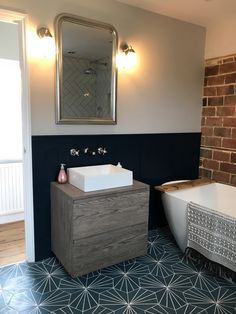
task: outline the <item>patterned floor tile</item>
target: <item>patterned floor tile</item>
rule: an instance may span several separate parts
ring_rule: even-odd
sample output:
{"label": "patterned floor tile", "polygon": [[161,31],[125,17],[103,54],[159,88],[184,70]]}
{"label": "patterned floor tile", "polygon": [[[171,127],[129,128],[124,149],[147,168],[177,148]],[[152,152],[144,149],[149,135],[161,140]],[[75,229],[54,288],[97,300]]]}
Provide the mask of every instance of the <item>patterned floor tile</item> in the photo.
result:
{"label": "patterned floor tile", "polygon": [[127,314],[144,313],[144,311],[156,305],[157,301],[155,293],[141,288],[128,293],[116,290],[115,289],[106,291],[100,294],[100,298],[99,301],[102,306],[110,311],[110,313],[121,314]]}
{"label": "patterned floor tile", "polygon": [[131,263],[127,263],[126,262],[116,265],[112,266],[102,270],[102,273],[108,277],[109,277],[113,278],[114,284],[114,288],[121,291],[126,292],[130,292],[138,289],[139,287],[139,280],[141,277],[146,275],[149,271],[149,270],[148,266],[140,264],[135,262]]}
{"label": "patterned floor tile", "polygon": [[212,291],[207,291],[194,288],[190,289],[184,293],[186,298],[187,302],[193,305],[195,305],[207,311],[207,313],[222,314],[236,313],[236,291],[231,291],[224,288],[218,288]]}
{"label": "patterned floor tile", "polygon": [[236,313],[236,285],[214,276],[205,270],[202,266],[196,265],[185,258],[167,228],[150,231],[148,243],[148,255],[129,260],[116,265],[99,270],[77,278],[70,278],[56,258],[49,258],[37,263],[19,263],[0,268],[0,314],[122,314],[227,314]]}
{"label": "patterned floor tile", "polygon": [[172,268],[175,274],[179,274],[184,276],[188,276],[191,281],[193,286],[198,289],[204,290],[211,291],[219,287],[215,279],[209,272],[205,270],[203,266],[196,265],[190,261],[187,262],[183,261],[173,265]]}
{"label": "patterned floor tile", "polygon": [[167,252],[164,250],[159,254],[153,253],[152,255],[148,255],[141,257],[137,258],[137,261],[142,264],[147,265],[148,265],[149,269],[149,272],[156,276],[159,276],[166,277],[170,276],[173,272],[171,265],[181,260],[180,256],[178,255],[173,253]]}

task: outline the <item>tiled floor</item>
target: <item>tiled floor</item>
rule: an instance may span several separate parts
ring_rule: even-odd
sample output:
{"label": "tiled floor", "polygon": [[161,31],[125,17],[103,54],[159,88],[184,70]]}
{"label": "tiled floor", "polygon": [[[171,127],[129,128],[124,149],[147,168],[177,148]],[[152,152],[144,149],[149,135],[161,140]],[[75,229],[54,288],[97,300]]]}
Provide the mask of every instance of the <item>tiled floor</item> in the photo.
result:
{"label": "tiled floor", "polygon": [[187,262],[175,244],[168,231],[159,229],[150,232],[148,255],[124,262],[75,279],[70,278],[65,272],[56,259],[52,258],[34,264],[20,263],[0,268],[0,313],[8,314],[19,313],[66,313],[107,314],[111,313],[120,314],[188,314],[197,314],[202,313],[223,314],[236,313],[236,286],[212,275],[199,267]]}

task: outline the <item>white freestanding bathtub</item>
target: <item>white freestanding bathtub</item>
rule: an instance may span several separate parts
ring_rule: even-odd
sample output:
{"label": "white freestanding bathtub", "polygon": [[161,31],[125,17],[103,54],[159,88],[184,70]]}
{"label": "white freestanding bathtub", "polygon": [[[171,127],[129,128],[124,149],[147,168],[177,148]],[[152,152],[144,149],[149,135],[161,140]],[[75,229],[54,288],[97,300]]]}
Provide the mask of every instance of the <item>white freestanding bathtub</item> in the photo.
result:
{"label": "white freestanding bathtub", "polygon": [[[228,185],[217,183],[210,183],[210,184],[166,192],[162,193],[162,197],[164,209],[169,226],[172,233],[180,249],[184,252],[187,246],[187,205],[190,201],[200,205],[217,211],[230,216],[236,218],[236,188]],[[170,183],[176,183],[176,181]],[[165,183],[167,184],[171,182]]]}

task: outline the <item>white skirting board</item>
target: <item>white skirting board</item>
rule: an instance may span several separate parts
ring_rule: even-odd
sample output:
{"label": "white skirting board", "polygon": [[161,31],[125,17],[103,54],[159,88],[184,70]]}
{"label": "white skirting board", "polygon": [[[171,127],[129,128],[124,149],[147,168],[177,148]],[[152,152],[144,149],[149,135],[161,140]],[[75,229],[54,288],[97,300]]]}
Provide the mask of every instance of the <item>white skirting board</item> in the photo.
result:
{"label": "white skirting board", "polygon": [[22,211],[16,211],[18,212],[14,212],[7,214],[0,215],[0,225],[3,224],[10,223],[18,221],[20,221],[24,220],[24,212]]}

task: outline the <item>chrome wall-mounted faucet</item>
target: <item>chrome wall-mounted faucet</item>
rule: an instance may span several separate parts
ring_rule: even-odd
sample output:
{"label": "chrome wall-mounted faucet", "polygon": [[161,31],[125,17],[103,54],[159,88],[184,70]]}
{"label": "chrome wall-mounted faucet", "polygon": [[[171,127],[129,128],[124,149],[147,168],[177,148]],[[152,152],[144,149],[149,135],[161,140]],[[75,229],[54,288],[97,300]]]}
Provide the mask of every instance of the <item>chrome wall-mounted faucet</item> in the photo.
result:
{"label": "chrome wall-mounted faucet", "polygon": [[91,150],[87,147],[83,150],[84,152],[84,154],[86,154],[94,156],[96,155],[96,151],[92,150]]}
{"label": "chrome wall-mounted faucet", "polygon": [[71,156],[75,156],[79,157],[80,150],[78,148],[77,150],[73,148],[74,149],[70,149],[70,154]]}

